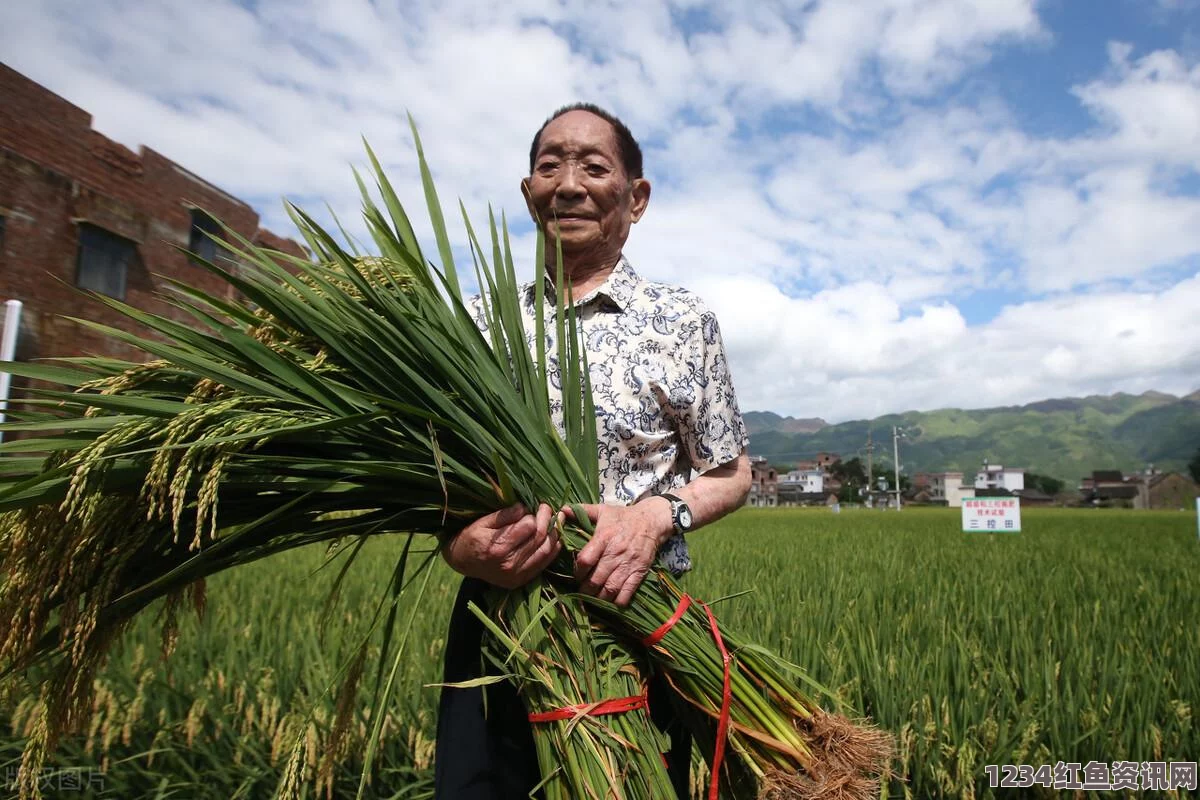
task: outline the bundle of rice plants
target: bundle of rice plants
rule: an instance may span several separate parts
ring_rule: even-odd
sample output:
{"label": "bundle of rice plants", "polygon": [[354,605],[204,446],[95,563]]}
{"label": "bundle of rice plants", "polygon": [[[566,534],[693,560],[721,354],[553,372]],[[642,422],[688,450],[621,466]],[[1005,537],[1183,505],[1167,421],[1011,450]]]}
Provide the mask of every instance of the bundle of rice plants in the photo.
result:
{"label": "bundle of rice plants", "polygon": [[[489,215],[489,249],[482,246],[464,212],[488,333],[483,334],[463,300],[437,193],[417,137],[417,154],[442,267],[435,267],[422,251],[406,212],[368,147],[380,207],[362,179],[363,215],[377,253],[365,256],[348,237],[342,244],[301,209],[288,207],[315,260],[297,259],[239,240],[243,270],[204,264],[245,299],[234,302],[175,282],[172,301],[194,324],[146,313],[109,298],[98,297],[153,333],[142,336],[80,320],[155,357],[148,364],[89,357],[3,368],[62,388],[36,390],[32,414],[3,428],[29,437],[0,446],[0,662],[4,682],[24,681],[40,697],[41,718],[21,763],[21,796],[34,797],[40,761],[59,736],[86,721],[94,672],[130,620],[154,601],[165,597],[164,651],[175,646],[177,609],[186,601],[202,612],[208,575],[319,541],[336,544],[332,557],[344,559],[341,581],[366,537],[402,534],[447,538],[477,516],[517,503],[558,508],[598,502],[595,414],[572,304],[560,291],[555,322],[565,401],[559,425],[550,417],[545,354],[527,350],[506,226]],[[487,608],[474,609],[487,624],[486,657],[517,685],[531,714],[549,715],[534,726],[546,797],[658,798],[671,795],[661,757],[662,739],[638,703],[651,670],[662,671],[678,695],[678,706],[698,732],[713,775],[708,796],[755,797],[867,797],[887,765],[888,738],[820,708],[820,691],[796,668],[721,628],[706,605],[686,601],[667,572],[654,569],[628,609],[577,594],[570,562],[591,531],[581,510],[561,530],[565,551],[543,577],[513,593],[493,592]],[[413,548],[405,545],[373,626],[386,630],[376,677],[376,703],[386,703],[403,649],[397,610],[400,596],[434,555],[413,567]],[[350,695],[364,670],[360,660],[346,669]],[[603,701],[627,702],[622,713],[597,713]],[[368,748],[361,797],[379,733]],[[540,311],[532,341],[545,340]],[[283,788],[295,788],[294,771],[286,771]]]}

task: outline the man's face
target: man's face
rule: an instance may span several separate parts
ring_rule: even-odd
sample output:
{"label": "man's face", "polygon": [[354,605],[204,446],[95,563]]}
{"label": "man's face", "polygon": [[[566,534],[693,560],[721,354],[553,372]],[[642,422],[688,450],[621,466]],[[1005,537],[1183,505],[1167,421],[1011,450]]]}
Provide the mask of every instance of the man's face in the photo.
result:
{"label": "man's face", "polygon": [[543,226],[548,242],[548,258],[552,258],[554,237],[560,235],[564,255],[574,264],[582,260],[616,260],[628,236],[631,223],[639,221],[650,195],[649,182],[642,179],[630,180],[623,167],[612,126],[606,121],[586,111],[571,111],[550,122],[542,132],[532,174],[523,183],[531,213]]}

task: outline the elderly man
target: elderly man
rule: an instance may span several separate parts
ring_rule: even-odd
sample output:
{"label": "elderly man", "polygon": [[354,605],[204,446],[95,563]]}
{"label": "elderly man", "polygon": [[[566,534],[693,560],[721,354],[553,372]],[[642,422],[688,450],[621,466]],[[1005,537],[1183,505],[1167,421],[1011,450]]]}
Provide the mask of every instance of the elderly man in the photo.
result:
{"label": "elderly man", "polygon": [[[530,175],[521,182],[533,219],[544,225],[547,241],[561,243],[565,281],[569,282],[587,351],[598,429],[602,505],[588,507],[596,533],[574,560],[581,591],[627,605],[656,559],[677,575],[691,568],[685,535],[742,505],[750,483],[746,431],[738,409],[716,320],[699,298],[683,289],[643,280],[621,254],[632,225],[640,220],[650,199],[651,185],[643,176],[641,148],[621,120],[590,104],[579,104],[558,110],[535,135],[530,152]],[[529,724],[515,690],[506,683],[483,689],[444,689],[440,708],[436,762],[437,797],[447,800],[496,800],[526,797],[540,779]],[[545,505],[533,511],[517,506],[478,519],[450,540],[442,553],[448,563],[465,577],[451,620],[445,667],[446,682],[459,682],[484,675],[480,655],[482,629],[465,604],[482,599],[487,584],[512,589],[536,577],[559,554],[560,544],[551,523],[555,510]],[[690,740],[673,718],[660,687],[651,686],[651,715],[673,738],[668,761],[677,791],[686,798]],[[546,247],[547,319],[554,314],[555,247]],[[535,294],[532,283],[521,289],[527,330],[533,330]],[[561,416],[561,400],[551,386],[553,411]],[[551,342],[546,354],[552,363],[557,349]]]}

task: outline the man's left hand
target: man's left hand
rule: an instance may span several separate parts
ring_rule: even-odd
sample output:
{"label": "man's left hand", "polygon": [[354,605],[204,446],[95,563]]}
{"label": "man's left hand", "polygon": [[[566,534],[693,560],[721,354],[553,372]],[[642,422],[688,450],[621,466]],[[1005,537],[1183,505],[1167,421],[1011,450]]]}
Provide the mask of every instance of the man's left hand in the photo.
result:
{"label": "man's left hand", "polygon": [[[656,559],[660,547],[669,537],[673,530],[669,504],[652,499],[630,506],[585,504],[581,506],[595,526],[595,532],[591,539],[578,553],[575,560],[575,577],[579,580],[581,591],[614,602],[619,606],[627,606]],[[569,507],[564,510],[569,516],[573,516]]]}

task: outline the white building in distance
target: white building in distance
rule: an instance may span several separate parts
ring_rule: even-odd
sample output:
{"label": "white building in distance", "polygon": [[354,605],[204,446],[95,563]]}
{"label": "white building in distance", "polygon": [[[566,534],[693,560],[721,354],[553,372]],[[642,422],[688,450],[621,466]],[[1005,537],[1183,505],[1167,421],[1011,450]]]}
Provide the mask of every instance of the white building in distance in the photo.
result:
{"label": "white building in distance", "polygon": [[1006,468],[1001,465],[991,465],[985,461],[982,469],[975,477],[975,489],[1001,489],[1013,492],[1025,489],[1023,468]]}
{"label": "white building in distance", "polygon": [[820,493],[824,491],[824,471],[820,469],[807,469],[803,470],[791,470],[780,478],[780,483],[787,485],[802,493]]}
{"label": "white building in distance", "polygon": [[962,472],[942,472],[928,474],[931,501],[945,501],[948,507],[957,508],[961,507],[964,496],[973,497],[973,487],[964,483]]}

